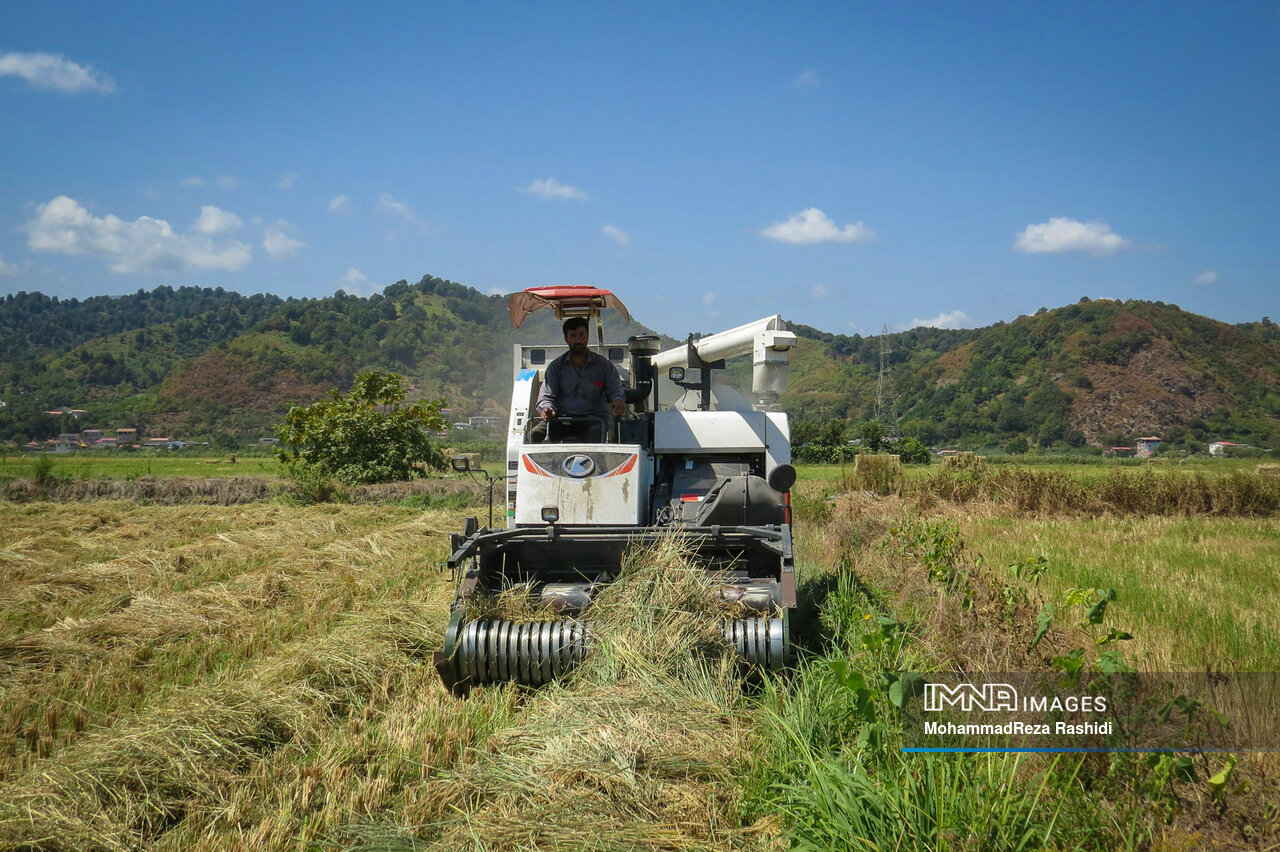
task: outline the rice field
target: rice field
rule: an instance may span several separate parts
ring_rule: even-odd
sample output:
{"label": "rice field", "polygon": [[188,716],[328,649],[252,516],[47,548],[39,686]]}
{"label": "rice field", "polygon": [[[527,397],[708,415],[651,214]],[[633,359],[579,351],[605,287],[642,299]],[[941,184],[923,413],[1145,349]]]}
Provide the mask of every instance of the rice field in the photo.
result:
{"label": "rice field", "polygon": [[99,450],[62,453],[0,453],[0,481],[21,477],[32,478],[39,460],[44,457],[52,461],[51,475],[57,478],[76,480],[104,479],[113,480],[127,480],[148,477],[196,476],[205,477],[260,476],[278,477],[283,475],[282,467],[273,456],[256,451],[250,455],[243,454],[198,455],[190,453],[148,449],[140,451]]}
{"label": "rice field", "polygon": [[[443,689],[429,661],[440,642],[454,592],[440,566],[467,510],[425,508],[394,487],[347,503],[309,505],[276,497],[238,504],[0,501],[0,849],[382,849],[1115,849],[1262,848],[1280,842],[1278,768],[1267,756],[1241,755],[1232,795],[1221,801],[1204,786],[1216,763],[1188,781],[1159,765],[899,753],[902,731],[885,694],[859,695],[831,664],[864,673],[870,685],[886,672],[951,667],[994,671],[1043,666],[1046,649],[1028,650],[1037,610],[1074,587],[1104,585],[1118,592],[1107,618],[1135,634],[1125,651],[1143,669],[1216,667],[1275,672],[1280,523],[1275,515],[1216,516],[1037,511],[978,497],[957,504],[913,490],[883,498],[843,490],[838,479],[808,478],[795,489],[803,608],[795,628],[806,662],[784,678],[746,681],[708,630],[716,617],[701,574],[676,547],[636,554],[618,582],[598,601],[599,641],[591,661],[563,683],[537,691],[485,687],[458,699]],[[1013,577],[1009,565],[1044,558],[1039,578]],[[1049,642],[1060,650],[1078,640],[1065,625]]]}

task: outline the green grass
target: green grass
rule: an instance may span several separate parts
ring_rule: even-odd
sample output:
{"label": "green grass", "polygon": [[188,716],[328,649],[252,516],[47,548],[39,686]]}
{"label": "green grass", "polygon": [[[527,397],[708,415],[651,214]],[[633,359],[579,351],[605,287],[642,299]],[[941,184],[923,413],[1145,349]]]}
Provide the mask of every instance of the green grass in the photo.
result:
{"label": "green grass", "polygon": [[[1254,472],[1260,464],[1274,462],[1271,458],[1262,459],[1216,458],[1201,456],[1185,459],[1156,459],[1151,461],[1136,459],[1119,459],[1101,456],[1082,456],[1066,461],[1054,456],[1039,456],[995,457],[983,456],[991,465],[1032,467],[1037,471],[1050,471],[1079,476],[1097,475],[1101,471],[1125,468],[1148,468],[1207,473]],[[840,482],[852,469],[852,461],[844,465],[828,464],[796,464],[799,478],[803,480]],[[941,459],[935,457],[929,465],[904,465],[904,472],[908,479],[936,476],[942,470]]]}
{"label": "green grass", "polygon": [[[135,479],[146,476],[166,477],[173,476],[223,477],[240,476],[258,476],[283,477],[283,467],[273,457],[236,455],[235,463],[229,462],[230,454],[199,456],[156,450],[129,452],[102,450],[47,455],[53,462],[52,476],[81,480],[96,479]],[[0,480],[33,477],[38,454],[24,453],[18,456],[8,455],[0,456]]]}
{"label": "green grass", "polygon": [[1247,671],[1280,671],[1280,520],[1273,518],[1190,518],[1168,517],[1037,518],[969,517],[960,521],[961,533],[971,551],[984,557],[987,571],[1000,575],[1011,563],[1031,557],[1044,556],[1049,566],[1039,586],[1047,602],[1058,602],[1070,588],[1114,588],[1118,595],[1114,618],[1137,637],[1126,650],[1151,671],[1193,671],[1210,666]]}

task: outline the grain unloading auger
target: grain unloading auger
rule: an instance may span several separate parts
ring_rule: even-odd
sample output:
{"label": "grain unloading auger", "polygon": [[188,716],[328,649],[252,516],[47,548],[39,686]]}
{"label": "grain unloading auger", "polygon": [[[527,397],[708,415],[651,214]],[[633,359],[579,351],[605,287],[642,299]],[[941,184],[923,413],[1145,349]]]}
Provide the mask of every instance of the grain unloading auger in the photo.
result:
{"label": "grain unloading auger", "polygon": [[[778,315],[661,351],[657,336],[632,337],[624,344],[605,344],[600,318],[603,308],[613,309],[629,320],[625,306],[609,291],[587,286],[532,288],[510,296],[508,309],[517,329],[533,310],[551,307],[559,319],[582,315],[596,322],[597,351],[619,367],[626,389],[627,414],[615,422],[589,423],[598,441],[557,442],[557,421],[550,423],[546,442],[531,443],[528,430],[538,418],[535,405],[546,367],[566,345],[515,345],[505,473],[506,528],[482,527],[471,518],[462,533],[453,535],[449,561],[458,588],[443,648],[435,662],[444,682],[454,689],[505,681],[537,686],[567,673],[591,651],[591,597],[617,576],[627,551],[674,538],[703,568],[722,599],[736,605],[722,626],[723,638],[746,665],[781,669],[791,658],[789,620],[796,604],[789,493],[795,479],[786,414],[756,409],[741,393],[711,381],[728,357],[753,356],[752,395],[769,400],[786,388],[789,351],[797,340]],[[518,621],[469,617],[479,603],[516,586],[557,612],[556,620]],[[466,471],[468,462],[460,457],[454,467]]]}

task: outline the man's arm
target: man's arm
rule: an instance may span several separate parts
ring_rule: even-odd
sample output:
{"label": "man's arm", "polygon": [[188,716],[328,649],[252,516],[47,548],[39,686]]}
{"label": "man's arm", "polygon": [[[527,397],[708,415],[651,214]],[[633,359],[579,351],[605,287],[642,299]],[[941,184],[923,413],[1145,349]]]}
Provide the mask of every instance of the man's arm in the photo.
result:
{"label": "man's arm", "polygon": [[606,394],[609,400],[612,413],[617,417],[621,417],[625,410],[625,393],[617,367],[608,361],[608,368],[606,376]]}
{"label": "man's arm", "polygon": [[544,373],[543,382],[535,406],[540,416],[544,419],[554,414],[556,406],[555,392],[553,390],[553,383],[558,381],[558,374],[559,358],[550,363]]}

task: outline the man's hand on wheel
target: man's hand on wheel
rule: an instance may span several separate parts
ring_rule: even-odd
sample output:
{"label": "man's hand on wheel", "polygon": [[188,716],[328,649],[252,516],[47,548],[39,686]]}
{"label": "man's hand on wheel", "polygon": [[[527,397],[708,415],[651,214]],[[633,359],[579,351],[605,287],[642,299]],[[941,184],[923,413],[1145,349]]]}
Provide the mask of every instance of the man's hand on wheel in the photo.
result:
{"label": "man's hand on wheel", "polygon": [[611,406],[612,412],[615,417],[621,417],[625,411],[625,402],[620,400],[611,401]]}
{"label": "man's hand on wheel", "polygon": [[549,407],[541,410],[540,414],[540,418],[545,421],[555,416],[555,410]]}

